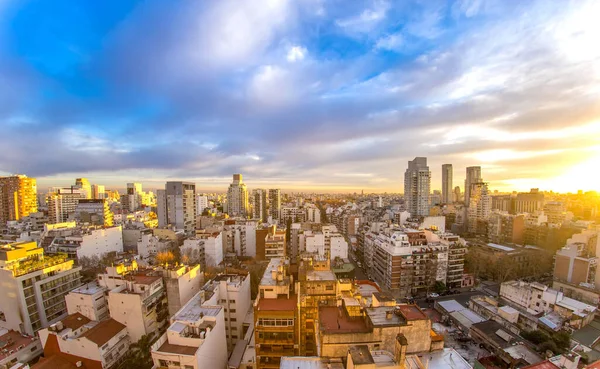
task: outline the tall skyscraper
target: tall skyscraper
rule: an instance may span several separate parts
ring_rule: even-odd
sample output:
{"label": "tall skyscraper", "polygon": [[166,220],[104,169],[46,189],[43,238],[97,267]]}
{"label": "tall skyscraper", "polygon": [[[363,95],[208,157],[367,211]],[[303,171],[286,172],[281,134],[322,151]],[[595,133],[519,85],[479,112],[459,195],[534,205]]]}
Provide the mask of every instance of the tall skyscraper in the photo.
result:
{"label": "tall skyscraper", "polygon": [[464,193],[464,201],[466,206],[469,206],[470,202],[471,186],[476,183],[482,182],[481,171],[481,167],[479,166],[466,167],[466,173]]}
{"label": "tall skyscraper", "polygon": [[442,164],[442,203],[446,204],[453,203],[452,185],[453,187],[453,169],[452,164]]}
{"label": "tall skyscraper", "polygon": [[232,183],[229,187],[227,195],[227,212],[230,216],[235,217],[247,217],[249,214],[249,202],[247,189],[246,184],[243,183],[243,179],[242,174],[234,174]]}
{"label": "tall skyscraper", "polygon": [[404,196],[408,211],[412,217],[429,215],[429,200],[431,177],[431,173],[427,164],[427,158],[423,157],[416,157],[413,161],[409,161],[407,170],[405,171],[404,186]]}
{"label": "tall skyscraper", "polygon": [[461,193],[460,188],[461,187],[458,186],[454,187],[454,197],[453,195],[454,202],[460,202],[461,200]]}
{"label": "tall skyscraper", "polygon": [[267,194],[266,190],[262,189],[256,189],[252,191],[253,207],[253,218],[260,219],[264,222],[266,222],[268,218],[267,205]]}
{"label": "tall skyscraper", "polygon": [[269,210],[269,214],[273,220],[279,220],[281,217],[281,204],[280,189],[269,189],[269,202],[270,206]]}
{"label": "tall skyscraper", "polygon": [[157,215],[159,227],[163,227],[171,225],[188,233],[193,232],[195,228],[196,206],[196,195],[195,184],[190,182],[167,182],[165,186],[165,190],[157,190]]}
{"label": "tall skyscraper", "polygon": [[76,178],[75,186],[83,190],[85,194],[85,199],[91,199],[92,197],[92,191],[90,183],[87,178]]}
{"label": "tall skyscraper", "polygon": [[24,175],[16,175],[8,177],[0,177],[0,227],[6,226],[6,222],[12,220],[17,220],[30,214],[37,212],[37,193],[36,178],[29,178]]}

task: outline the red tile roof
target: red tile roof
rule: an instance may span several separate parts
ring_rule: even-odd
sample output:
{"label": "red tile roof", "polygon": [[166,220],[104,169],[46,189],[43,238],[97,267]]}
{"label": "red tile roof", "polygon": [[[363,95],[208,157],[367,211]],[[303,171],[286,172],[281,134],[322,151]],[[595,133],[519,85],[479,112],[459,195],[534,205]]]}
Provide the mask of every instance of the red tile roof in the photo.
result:
{"label": "red tile roof", "polygon": [[[586,369],[600,369],[600,360],[583,367]],[[547,368],[542,368],[545,369]]]}
{"label": "red tile roof", "polygon": [[73,363],[64,358],[59,355],[55,355],[48,358],[42,357],[36,364],[31,367],[33,369],[80,369]]}
{"label": "red tile roof", "polygon": [[[56,356],[60,357],[57,359],[53,359],[49,364],[45,364],[39,368],[37,364],[32,368],[39,369],[71,369],[74,368],[63,362],[66,361],[72,364],[76,367],[76,362],[82,362],[82,367],[78,369],[103,369],[100,361],[93,360],[61,352],[57,337],[55,334],[49,334],[44,347],[44,357],[48,360]],[[52,364],[55,360],[56,362]]]}
{"label": "red tile roof", "polygon": [[10,352],[12,350],[17,351],[17,348],[21,346],[26,347],[32,343],[36,339],[32,337],[25,337],[18,332],[13,330],[11,330],[6,333],[0,337],[0,349],[7,351],[5,352],[0,351],[0,360],[3,360],[7,357],[11,355]]}
{"label": "red tile roof", "polygon": [[297,295],[290,295],[289,299],[285,298],[270,299],[264,298],[259,299],[258,306],[258,311],[295,311],[297,303]]}
{"label": "red tile roof", "polygon": [[85,332],[82,336],[88,339],[93,342],[99,346],[102,346],[112,338],[120,333],[126,326],[115,320],[111,318],[112,319],[105,320],[99,323],[95,326],[89,330]]}

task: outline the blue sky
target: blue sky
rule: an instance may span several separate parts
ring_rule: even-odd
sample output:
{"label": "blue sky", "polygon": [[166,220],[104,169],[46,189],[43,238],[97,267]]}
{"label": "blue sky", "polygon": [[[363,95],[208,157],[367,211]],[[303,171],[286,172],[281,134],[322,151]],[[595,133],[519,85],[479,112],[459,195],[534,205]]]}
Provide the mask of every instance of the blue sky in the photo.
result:
{"label": "blue sky", "polygon": [[598,1],[503,1],[499,0],[415,1],[326,1],[322,0],[198,1],[65,1],[0,0],[0,148],[0,174],[23,173],[38,178],[39,187],[68,183],[85,174],[92,182],[118,188],[135,179],[154,189],[167,180],[193,180],[207,190],[224,188],[233,173],[242,172],[251,187],[275,186],[290,189],[401,191],[407,161],[417,156],[428,156],[434,188],[440,188],[441,164],[454,163],[455,185],[463,185],[465,166],[482,165],[484,178],[493,188],[525,190],[530,187],[561,190],[600,189],[600,177],[585,170],[600,160],[600,29],[596,17],[600,10]]}

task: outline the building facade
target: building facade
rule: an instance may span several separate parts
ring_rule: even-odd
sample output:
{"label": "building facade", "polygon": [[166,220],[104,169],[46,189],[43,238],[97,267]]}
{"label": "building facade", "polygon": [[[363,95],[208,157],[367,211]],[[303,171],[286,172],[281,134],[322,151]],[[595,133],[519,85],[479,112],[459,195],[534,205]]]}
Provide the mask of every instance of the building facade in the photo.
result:
{"label": "building facade", "polygon": [[230,185],[228,189],[227,196],[227,213],[232,217],[241,217],[245,218],[250,215],[249,203],[247,187],[243,180],[242,174],[233,174],[233,181]]}
{"label": "building facade", "polygon": [[18,220],[33,213],[37,212],[37,190],[36,179],[21,175],[7,177],[0,177],[0,227],[6,226],[6,222],[13,220]]}
{"label": "building facade", "polygon": [[449,204],[453,202],[453,169],[452,164],[442,164],[442,203]]}
{"label": "building facade", "polygon": [[429,210],[430,206],[429,201],[430,190],[431,174],[427,165],[427,158],[423,157],[417,157],[413,160],[408,162],[408,167],[405,172],[404,183],[404,196],[407,209],[412,217],[425,216],[429,215]]}
{"label": "building facade", "polygon": [[157,214],[159,227],[163,228],[170,225],[175,227],[180,230],[184,230],[187,233],[192,233],[195,227],[196,209],[196,195],[195,184],[190,182],[167,182],[165,186],[165,190],[157,190]]}

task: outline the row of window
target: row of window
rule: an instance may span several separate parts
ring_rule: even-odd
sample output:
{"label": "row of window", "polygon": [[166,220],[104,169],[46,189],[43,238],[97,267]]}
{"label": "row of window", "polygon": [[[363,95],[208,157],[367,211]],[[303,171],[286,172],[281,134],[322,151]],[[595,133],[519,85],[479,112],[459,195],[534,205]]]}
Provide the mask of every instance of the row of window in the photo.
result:
{"label": "row of window", "polygon": [[283,319],[263,318],[259,318],[258,321],[258,325],[265,326],[293,326],[294,324],[294,319]]}

